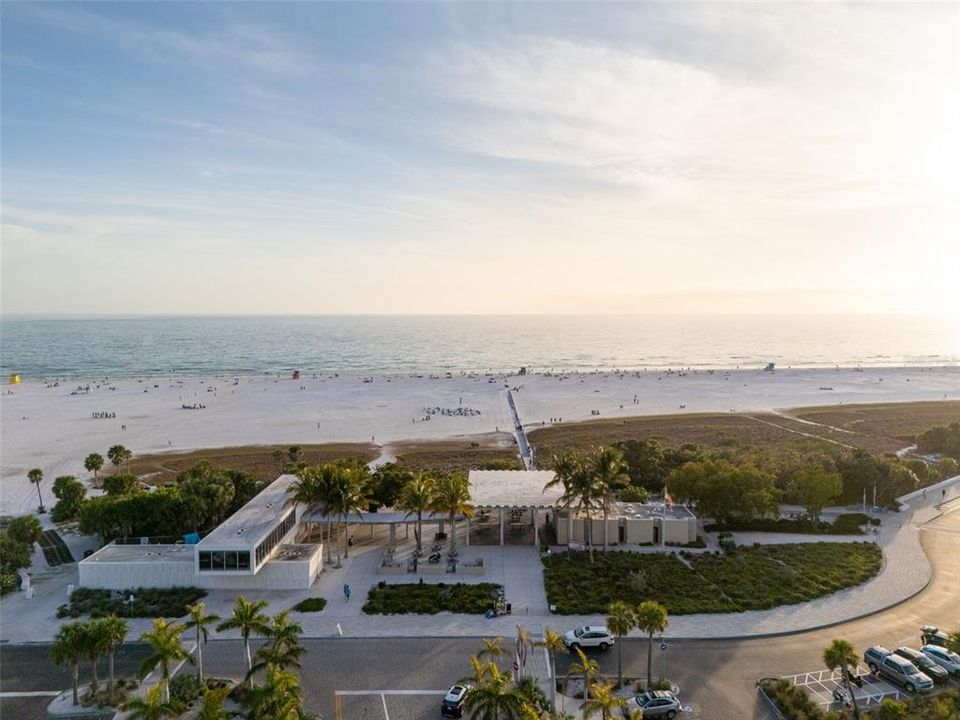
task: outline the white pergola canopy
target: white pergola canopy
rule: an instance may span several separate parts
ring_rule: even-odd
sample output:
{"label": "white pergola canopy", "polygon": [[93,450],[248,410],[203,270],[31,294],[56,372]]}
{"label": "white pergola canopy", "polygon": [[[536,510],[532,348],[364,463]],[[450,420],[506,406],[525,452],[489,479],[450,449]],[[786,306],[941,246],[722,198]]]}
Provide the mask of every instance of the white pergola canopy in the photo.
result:
{"label": "white pergola canopy", "polygon": [[563,491],[560,486],[544,490],[545,486],[555,478],[554,471],[500,470],[472,470],[469,474],[469,480],[471,503],[477,507],[496,508],[500,507],[519,508],[552,508],[557,505]]}

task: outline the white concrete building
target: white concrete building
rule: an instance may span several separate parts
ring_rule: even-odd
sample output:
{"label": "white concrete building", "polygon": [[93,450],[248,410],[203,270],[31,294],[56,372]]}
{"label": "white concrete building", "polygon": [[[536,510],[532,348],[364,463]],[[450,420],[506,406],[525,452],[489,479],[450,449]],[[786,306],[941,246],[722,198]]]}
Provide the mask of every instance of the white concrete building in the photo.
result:
{"label": "white concrete building", "polygon": [[[667,505],[662,502],[639,503],[617,502],[611,507],[605,524],[599,511],[592,511],[590,522],[591,544],[595,546],[604,544],[629,545],[683,545],[697,541],[697,519],[687,507],[680,505]],[[565,511],[557,523],[557,544],[585,543],[586,514],[569,513]]]}
{"label": "white concrete building", "polygon": [[287,505],[287,490],[296,477],[283,474],[197,544],[128,544],[110,543],[79,563],[80,587],[114,589],[185,586],[222,589],[304,589],[310,587],[322,568],[322,547],[321,543],[297,544],[302,510],[299,506]]}

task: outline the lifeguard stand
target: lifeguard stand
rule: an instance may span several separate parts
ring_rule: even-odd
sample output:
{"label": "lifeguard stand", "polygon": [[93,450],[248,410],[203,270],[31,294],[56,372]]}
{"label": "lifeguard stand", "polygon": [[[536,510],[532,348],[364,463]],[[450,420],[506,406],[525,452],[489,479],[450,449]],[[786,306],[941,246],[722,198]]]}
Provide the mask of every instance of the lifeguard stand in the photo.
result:
{"label": "lifeguard stand", "polygon": [[21,384],[21,374],[11,374],[9,377],[9,384],[16,385]]}

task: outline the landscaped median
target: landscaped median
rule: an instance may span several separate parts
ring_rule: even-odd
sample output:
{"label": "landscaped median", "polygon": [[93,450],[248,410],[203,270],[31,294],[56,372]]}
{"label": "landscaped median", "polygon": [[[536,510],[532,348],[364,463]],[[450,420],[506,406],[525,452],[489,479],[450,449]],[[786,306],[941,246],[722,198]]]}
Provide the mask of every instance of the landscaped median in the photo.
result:
{"label": "landscaped median", "polygon": [[482,614],[494,607],[497,597],[503,592],[500,585],[489,583],[468,584],[422,583],[389,584],[381,581],[370,590],[367,600],[363,607],[363,611],[368,614],[434,614],[440,612],[447,612],[469,614]]}
{"label": "landscaped median", "polygon": [[596,552],[592,564],[585,553],[569,552],[544,557],[544,582],[548,600],[558,614],[603,615],[613,601],[621,600],[633,606],[644,600],[656,600],[665,605],[671,615],[736,612],[765,609],[808,601],[862,583],[876,575],[882,565],[882,554],[877,544],[866,542],[818,543],[757,546],[720,553],[647,554],[624,552]]}

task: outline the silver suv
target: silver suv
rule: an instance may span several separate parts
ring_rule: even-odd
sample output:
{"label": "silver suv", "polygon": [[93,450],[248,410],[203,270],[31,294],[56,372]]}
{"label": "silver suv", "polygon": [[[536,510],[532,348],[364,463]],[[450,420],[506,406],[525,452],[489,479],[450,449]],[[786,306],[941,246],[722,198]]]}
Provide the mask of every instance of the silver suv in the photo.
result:
{"label": "silver suv", "polygon": [[912,663],[904,658],[899,656],[880,646],[874,646],[865,651],[864,659],[871,671],[903,687],[909,692],[930,692],[934,686],[930,677],[923,673]]}
{"label": "silver suv", "polygon": [[650,691],[638,694],[634,698],[634,702],[642,711],[643,718],[665,718],[672,720],[682,709],[680,702],[672,692],[664,691]]}

